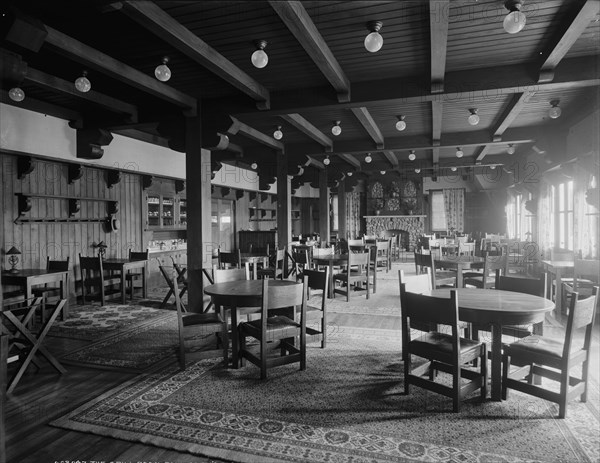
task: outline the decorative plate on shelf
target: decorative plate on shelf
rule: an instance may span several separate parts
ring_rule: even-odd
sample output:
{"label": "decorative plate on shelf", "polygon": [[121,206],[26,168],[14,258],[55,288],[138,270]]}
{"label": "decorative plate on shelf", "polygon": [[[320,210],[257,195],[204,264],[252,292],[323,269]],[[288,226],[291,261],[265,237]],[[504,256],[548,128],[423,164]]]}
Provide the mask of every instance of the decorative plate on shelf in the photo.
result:
{"label": "decorative plate on shelf", "polygon": [[387,209],[391,211],[396,211],[400,210],[400,200],[397,198],[392,198],[387,201]]}

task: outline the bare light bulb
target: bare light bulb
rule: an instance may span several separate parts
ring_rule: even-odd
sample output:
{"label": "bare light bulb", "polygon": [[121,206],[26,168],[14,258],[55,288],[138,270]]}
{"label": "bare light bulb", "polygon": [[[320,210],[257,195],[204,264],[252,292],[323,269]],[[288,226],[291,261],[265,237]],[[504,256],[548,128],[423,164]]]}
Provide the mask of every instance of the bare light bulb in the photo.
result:
{"label": "bare light bulb", "polygon": [[251,61],[254,66],[259,69],[263,68],[267,65],[268,61],[268,56],[264,50],[267,45],[267,41],[262,40],[255,42],[258,49],[254,51],[251,57]]}
{"label": "bare light bulb", "polygon": [[169,58],[166,56],[162,58],[162,64],[157,66],[155,69],[155,76],[159,81],[164,82],[168,81],[171,77],[171,71],[167,65],[168,61],[169,63]]}
{"label": "bare light bulb", "polygon": [[328,155],[323,161],[323,163],[326,167],[327,166],[329,165],[331,161],[330,160]]}
{"label": "bare light bulb", "polygon": [[372,156],[371,158],[370,154],[367,154],[367,155],[364,160],[365,160],[366,163],[370,163],[372,160]]}
{"label": "bare light bulb", "polygon": [[496,166],[494,165],[490,165],[490,169],[493,170],[497,169],[496,168]]}
{"label": "bare light bulb", "polygon": [[383,37],[378,32],[382,26],[382,21],[372,21],[367,24],[368,29],[372,31],[366,36],[364,43],[366,50],[372,53],[379,51],[382,47],[383,43]]}
{"label": "bare light bulb", "polygon": [[478,124],[480,120],[480,118],[477,113],[479,111],[476,109],[470,109],[471,114],[469,115],[468,120],[469,124],[474,126]]}
{"label": "bare light bulb", "polygon": [[456,157],[458,158],[462,158],[464,154],[464,152],[458,147],[457,146],[456,153]]}
{"label": "bare light bulb", "polygon": [[75,88],[79,91],[83,93],[85,93],[91,90],[91,83],[87,77],[87,71],[83,71],[82,76],[78,77],[75,81]]}
{"label": "bare light bulb", "polygon": [[451,171],[456,172],[457,171],[457,167],[453,166],[451,167]]}
{"label": "bare light bulb", "polygon": [[16,102],[20,102],[24,100],[25,99],[25,95],[24,91],[20,88],[19,87],[15,87],[10,89],[8,94],[10,99]]}
{"label": "bare light bulb", "polygon": [[559,100],[554,100],[550,102],[552,106],[549,111],[548,114],[551,119],[555,119],[559,118],[562,112],[561,108],[558,106],[559,102]]}
{"label": "bare light bulb", "polygon": [[421,172],[421,169],[420,168],[416,168],[414,171],[416,172],[414,173],[418,173],[417,174]]}
{"label": "bare light bulb", "polygon": [[521,31],[525,27],[526,23],[526,15],[520,11],[521,7],[522,7],[521,2],[512,0],[514,1],[507,1],[505,4],[506,8],[510,10],[510,11],[504,19],[503,22],[503,27],[506,32],[510,34],[515,34]]}
{"label": "bare light bulb", "polygon": [[508,147],[507,152],[510,156],[511,155],[515,153],[515,149],[513,145],[514,144],[509,144]]}
{"label": "bare light bulb", "polygon": [[335,136],[339,136],[341,134],[342,130],[340,126],[341,121],[336,121],[334,126],[333,126],[331,130],[333,135]]}
{"label": "bare light bulb", "polygon": [[353,174],[353,172],[348,172],[347,174],[350,178]]}
{"label": "bare light bulb", "polygon": [[408,157],[410,161],[414,161],[416,158],[416,156],[414,150],[411,150],[411,151]]}
{"label": "bare light bulb", "polygon": [[276,130],[274,131],[273,136],[276,140],[280,140],[283,138],[283,134],[281,130],[281,126],[278,126]]}
{"label": "bare light bulb", "polygon": [[256,170],[258,166],[257,163],[252,163],[251,166],[252,169],[255,170]]}
{"label": "bare light bulb", "polygon": [[396,130],[401,131],[405,130],[407,125],[405,121],[405,116],[402,115],[396,123],[395,126]]}
{"label": "bare light bulb", "polygon": [[385,175],[386,173],[386,171],[384,170],[382,170],[380,171],[381,175]]}

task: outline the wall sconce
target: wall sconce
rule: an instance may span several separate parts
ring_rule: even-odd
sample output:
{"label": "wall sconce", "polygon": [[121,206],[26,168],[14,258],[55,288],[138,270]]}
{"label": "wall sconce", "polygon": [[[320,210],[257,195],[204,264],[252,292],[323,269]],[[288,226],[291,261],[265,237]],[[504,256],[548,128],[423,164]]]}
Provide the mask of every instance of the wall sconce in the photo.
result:
{"label": "wall sconce", "polygon": [[458,147],[456,149],[456,157],[458,158],[462,158],[464,154],[464,152],[460,149],[462,148]]}
{"label": "wall sconce", "polygon": [[503,21],[503,27],[506,32],[510,34],[514,34],[519,32],[525,27],[526,23],[526,15],[520,11],[522,7],[522,0],[507,0],[504,5],[506,9],[510,11]]}
{"label": "wall sconce", "polygon": [[324,160],[323,159],[323,163],[326,167],[327,166],[330,164],[330,160],[328,154]]}
{"label": "wall sconce", "polygon": [[515,153],[515,149],[513,144],[508,144],[507,154],[511,155]]}
{"label": "wall sconce", "polygon": [[371,157],[370,153],[368,153],[365,158],[364,160],[366,163],[370,163],[372,161],[372,157]]}
{"label": "wall sconce", "polygon": [[16,268],[19,261],[19,257],[17,256],[21,255],[21,253],[16,247],[12,246],[6,254],[6,255],[10,256],[8,260],[9,264],[11,265],[11,269],[8,271],[11,273],[18,273],[18,269]]}
{"label": "wall sconce", "polygon": [[274,131],[273,136],[276,140],[280,140],[283,138],[283,134],[281,130],[282,126],[277,126],[277,129]]}
{"label": "wall sconce", "polygon": [[468,116],[468,123],[473,126],[477,125],[479,123],[480,119],[480,118],[477,113],[478,113],[478,109],[474,108],[468,110],[472,113]]}
{"label": "wall sconce", "polygon": [[259,40],[255,41],[256,49],[251,56],[251,62],[255,67],[260,69],[265,67],[268,63],[268,56],[264,50],[267,45],[267,41],[263,40]]}
{"label": "wall sconce", "polygon": [[75,80],[75,88],[80,92],[85,93],[90,91],[91,89],[91,83],[87,77],[87,71],[83,70],[82,75]]}
{"label": "wall sconce", "polygon": [[364,43],[366,50],[373,53],[378,51],[382,48],[383,42],[383,38],[379,32],[382,26],[382,21],[371,21],[367,23],[367,28],[371,31],[366,37]]}
{"label": "wall sconce", "polygon": [[407,116],[401,115],[400,115],[398,120],[395,125],[396,130],[401,131],[405,130],[407,125],[405,121],[405,117]]}
{"label": "wall sconce", "polygon": [[551,119],[555,119],[559,118],[562,112],[561,108],[558,106],[560,102],[560,100],[553,100],[549,103],[553,106],[549,109],[548,114]]}
{"label": "wall sconce", "polygon": [[155,69],[155,76],[159,81],[164,82],[168,81],[171,77],[171,71],[167,65],[168,61],[169,63],[169,59],[166,55],[162,59],[162,64],[158,65]]}
{"label": "wall sconce", "polygon": [[331,131],[334,136],[338,136],[341,134],[342,130],[340,126],[341,121],[335,121],[335,125],[332,127]]}
{"label": "wall sconce", "polygon": [[16,102],[20,102],[24,100],[25,98],[25,94],[23,90],[19,87],[14,87],[10,89],[8,94],[10,99]]}
{"label": "wall sconce", "polygon": [[408,157],[410,161],[414,161],[416,159],[415,150],[411,150],[409,155]]}
{"label": "wall sconce", "polygon": [[94,241],[91,246],[93,248],[97,248],[98,250],[98,254],[102,260],[104,260],[106,252],[107,246],[103,241],[98,242],[97,245]]}

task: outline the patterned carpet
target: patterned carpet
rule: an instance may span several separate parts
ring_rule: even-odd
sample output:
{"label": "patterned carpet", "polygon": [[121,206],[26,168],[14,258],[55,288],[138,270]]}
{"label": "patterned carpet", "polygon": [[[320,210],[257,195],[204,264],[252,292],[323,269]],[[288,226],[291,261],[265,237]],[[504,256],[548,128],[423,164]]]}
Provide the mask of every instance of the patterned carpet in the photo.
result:
{"label": "patterned carpet", "polygon": [[507,402],[481,402],[475,397],[463,403],[461,414],[451,413],[451,400],[415,387],[409,396],[402,395],[400,344],[331,337],[327,350],[309,346],[307,371],[299,372],[295,364],[271,369],[268,380],[260,382],[257,368],[251,365],[237,370],[225,369],[215,360],[205,360],[189,365],[185,372],[178,372],[174,365],[152,374],[139,376],[54,422],[54,426],[176,449],[194,454],[240,462],[397,462],[401,461],[444,462],[598,461],[600,457],[599,392],[595,384],[587,405],[575,400],[569,403],[568,419],[557,421],[555,404],[513,392]]}

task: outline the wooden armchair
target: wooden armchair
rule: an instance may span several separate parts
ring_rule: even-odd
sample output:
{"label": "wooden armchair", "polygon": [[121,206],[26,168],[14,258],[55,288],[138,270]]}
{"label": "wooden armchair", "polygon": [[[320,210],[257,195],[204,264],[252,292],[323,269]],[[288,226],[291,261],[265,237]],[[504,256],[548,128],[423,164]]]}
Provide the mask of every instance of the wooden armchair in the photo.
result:
{"label": "wooden armchair", "polygon": [[114,289],[115,284],[120,286],[121,278],[115,277],[105,274],[102,264],[102,260],[100,256],[92,257],[84,257],[79,254],[80,267],[81,273],[81,290],[82,304],[85,304],[88,299],[100,301],[101,305],[105,305],[107,300],[117,298],[121,296],[121,292],[124,288]]}
{"label": "wooden armchair", "polygon": [[218,252],[218,266],[220,269],[233,268],[240,268],[241,264],[241,254],[240,250],[229,252],[223,252],[219,247]]}
{"label": "wooden armchair", "polygon": [[[471,392],[480,389],[481,399],[485,400],[487,392],[487,349],[485,343],[460,337],[458,321],[458,303],[456,291],[452,290],[450,298],[439,298],[407,291],[406,284],[402,284],[400,291],[402,322],[402,352],[404,364],[404,393],[409,394],[411,384],[452,398],[454,412],[459,412],[462,400]],[[449,334],[436,331],[427,332],[413,339],[412,330],[426,328],[428,324],[447,325],[450,329]],[[436,371],[442,371],[452,375],[452,385],[448,386],[435,381]],[[427,359],[426,363],[416,368],[412,367],[412,355]],[[481,359],[479,371],[463,368],[467,364],[477,359]],[[428,378],[423,376],[428,373]]]}
{"label": "wooden armchair", "polygon": [[[260,368],[261,379],[267,379],[267,368],[296,362],[300,364],[300,370],[306,370],[306,307],[307,277],[305,277],[304,282],[287,285],[277,285],[269,279],[263,279],[262,304],[259,319],[240,324],[238,328],[240,351],[240,357],[243,366],[245,358]],[[248,336],[259,341],[258,351],[252,349],[246,342]],[[269,311],[276,309],[284,309],[289,308],[289,315],[270,315]],[[299,345],[294,345],[294,339],[299,339]],[[299,310],[299,322],[296,321],[296,314]],[[279,350],[279,355],[273,355],[274,350]]]}
{"label": "wooden armchair", "polygon": [[432,287],[437,288],[443,286],[456,286],[456,272],[452,271],[437,271],[435,264],[435,258],[432,251],[428,251],[422,252],[414,251],[415,267],[417,275],[423,273],[425,269],[429,268],[430,269],[429,273],[432,280]]}
{"label": "wooden armchair", "polygon": [[285,251],[284,249],[276,251],[275,259],[268,268],[257,269],[257,277],[260,279],[266,277],[276,279],[283,279],[284,275]]}
{"label": "wooden armchair", "polygon": [[[135,272],[130,271],[125,275],[126,279],[126,283],[130,292],[131,301],[133,299],[135,287],[134,284],[135,281],[139,281],[144,279],[144,273],[135,271]],[[129,249],[129,261],[147,261],[149,257],[149,251],[147,250],[144,252],[136,252]],[[147,282],[143,282],[143,285],[147,284]],[[143,286],[138,288],[143,290]]]}
{"label": "wooden armchair", "polygon": [[463,273],[463,285],[465,286],[470,285],[482,289],[495,288],[500,275],[506,276],[508,273],[508,256],[504,254],[499,255],[485,254],[483,272],[467,272]]}
{"label": "wooden armchair", "polygon": [[317,304],[308,304],[306,309],[307,323],[313,320],[318,321],[318,328],[307,327],[306,331],[308,335],[321,335],[321,348],[325,348],[327,339],[327,311],[326,307],[329,282],[329,268],[326,268],[325,271],[311,270],[307,269],[303,271],[303,276],[307,277],[308,299],[313,295],[313,290],[317,291],[321,291],[321,296]]}
{"label": "wooden armchair", "polygon": [[[571,291],[567,325],[564,339],[560,340],[553,338],[533,335],[519,340],[504,347],[502,393],[503,399],[507,399],[508,389],[513,389],[559,404],[559,418],[565,418],[567,410],[567,403],[578,395],[583,403],[587,400],[590,354],[595,313],[598,302],[598,287],[596,286],[591,297],[579,300],[576,292]],[[558,392],[532,384],[535,375],[541,376],[560,383],[560,388]],[[578,329],[586,329],[582,348],[573,345],[574,331]],[[511,364],[526,365],[514,371],[510,371]],[[573,370],[578,371],[581,367],[581,376],[572,376]]]}
{"label": "wooden armchair", "polygon": [[369,299],[370,295],[371,276],[370,271],[370,255],[369,251],[355,253],[351,252],[348,255],[348,266],[346,271],[334,275],[333,278],[334,282],[338,281],[345,285],[345,290],[336,287],[334,290],[334,297],[336,293],[346,294],[346,300],[349,301],[352,290],[352,285],[359,283],[366,285],[366,298]]}

